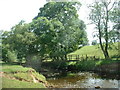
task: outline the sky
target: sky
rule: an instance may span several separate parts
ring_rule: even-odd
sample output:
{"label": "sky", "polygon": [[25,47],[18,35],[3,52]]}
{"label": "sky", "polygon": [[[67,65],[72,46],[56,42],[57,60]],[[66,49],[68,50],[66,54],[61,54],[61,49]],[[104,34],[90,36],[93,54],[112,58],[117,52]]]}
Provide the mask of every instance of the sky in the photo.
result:
{"label": "sky", "polygon": [[[40,6],[41,7],[43,7],[46,2],[46,0],[0,0],[0,30],[9,30],[14,26],[20,22],[22,20],[23,20],[27,23],[31,22],[34,17],[38,14]],[[89,3],[88,0],[79,0],[82,4],[82,5],[79,12],[78,11],[79,17],[79,18],[83,20],[87,26],[86,32],[87,32],[88,37],[90,44],[92,40],[94,40],[93,36],[92,35],[92,34],[94,30],[94,26],[92,25],[88,25],[89,21],[87,18],[88,18],[89,10],[87,7],[87,5],[93,2],[93,0],[89,0]]]}

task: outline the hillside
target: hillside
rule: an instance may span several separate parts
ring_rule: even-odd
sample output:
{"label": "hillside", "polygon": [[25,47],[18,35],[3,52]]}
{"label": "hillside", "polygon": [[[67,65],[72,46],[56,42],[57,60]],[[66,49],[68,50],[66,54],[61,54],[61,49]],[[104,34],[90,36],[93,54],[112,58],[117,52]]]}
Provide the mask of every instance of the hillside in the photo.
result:
{"label": "hillside", "polygon": [[[89,56],[95,56],[100,58],[104,58],[104,56],[100,47],[100,45],[94,45],[92,46],[85,46],[69,54],[69,55],[74,54],[80,55],[83,56],[81,55],[86,56],[86,55]],[[119,55],[118,50],[118,43],[113,43],[115,44],[111,45],[111,48],[110,46],[108,50],[110,57],[113,57]],[[119,43],[120,45],[120,42]]]}

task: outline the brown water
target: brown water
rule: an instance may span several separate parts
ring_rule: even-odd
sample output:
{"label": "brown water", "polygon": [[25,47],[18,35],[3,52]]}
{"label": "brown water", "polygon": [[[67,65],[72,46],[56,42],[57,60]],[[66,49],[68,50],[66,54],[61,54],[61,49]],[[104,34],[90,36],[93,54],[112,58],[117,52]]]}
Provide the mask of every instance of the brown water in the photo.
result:
{"label": "brown water", "polygon": [[119,88],[120,84],[120,80],[112,79],[103,79],[98,75],[94,73],[85,72],[81,72],[74,75],[68,76],[67,76],[59,78],[58,77],[48,78],[48,79],[47,81],[53,85],[57,86],[55,87],[64,88],[94,88],[98,86],[101,88]]}

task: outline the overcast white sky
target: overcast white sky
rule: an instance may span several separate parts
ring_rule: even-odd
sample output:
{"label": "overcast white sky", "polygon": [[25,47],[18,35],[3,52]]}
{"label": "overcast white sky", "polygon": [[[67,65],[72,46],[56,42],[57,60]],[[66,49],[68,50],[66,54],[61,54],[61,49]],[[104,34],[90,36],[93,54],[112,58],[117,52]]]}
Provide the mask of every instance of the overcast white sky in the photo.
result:
{"label": "overcast white sky", "polygon": [[[31,22],[34,17],[38,14],[40,6],[41,7],[43,7],[46,2],[46,0],[0,0],[0,30],[10,30],[12,26],[13,26],[22,20],[24,20],[28,23]],[[90,23],[89,22],[87,18],[88,16],[89,11],[86,5],[91,3],[94,1],[92,0],[79,0],[82,4],[82,6],[79,12],[79,16],[81,20],[82,19],[85,23],[86,24]],[[94,27],[93,29],[93,25],[87,25],[87,29],[86,29],[88,36],[89,41],[91,42],[93,39],[92,34]]]}

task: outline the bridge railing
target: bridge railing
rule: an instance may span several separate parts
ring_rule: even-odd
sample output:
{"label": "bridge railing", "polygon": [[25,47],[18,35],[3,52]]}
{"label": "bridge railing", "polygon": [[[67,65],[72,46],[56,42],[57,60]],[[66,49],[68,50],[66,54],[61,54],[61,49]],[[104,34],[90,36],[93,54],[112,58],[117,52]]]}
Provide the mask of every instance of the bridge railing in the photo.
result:
{"label": "bridge railing", "polygon": [[72,55],[67,55],[67,60],[72,61],[76,60],[74,61],[79,60],[79,61],[86,60],[99,60],[100,58],[96,56],[93,56],[83,55],[71,54]]}

